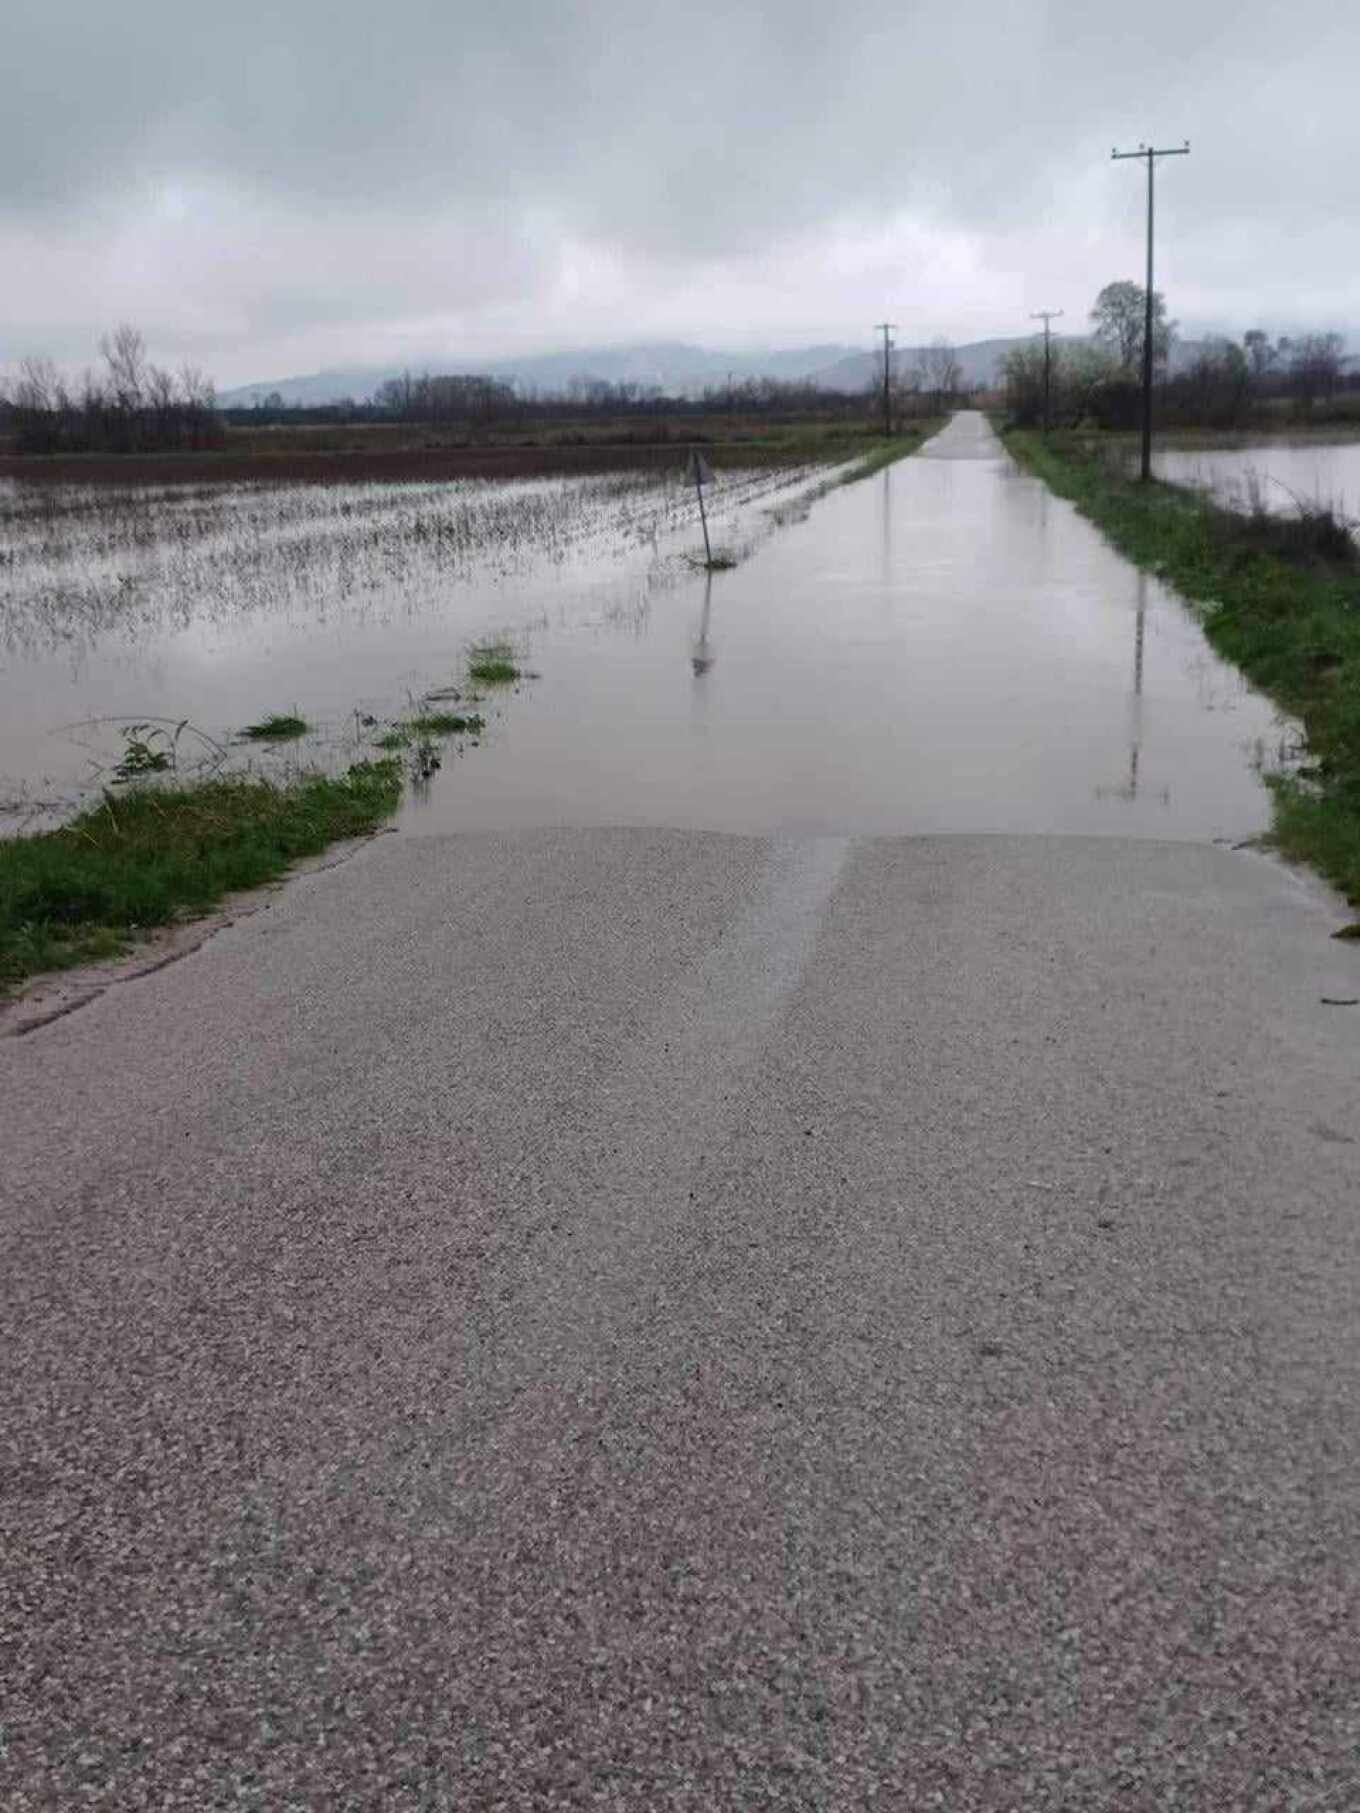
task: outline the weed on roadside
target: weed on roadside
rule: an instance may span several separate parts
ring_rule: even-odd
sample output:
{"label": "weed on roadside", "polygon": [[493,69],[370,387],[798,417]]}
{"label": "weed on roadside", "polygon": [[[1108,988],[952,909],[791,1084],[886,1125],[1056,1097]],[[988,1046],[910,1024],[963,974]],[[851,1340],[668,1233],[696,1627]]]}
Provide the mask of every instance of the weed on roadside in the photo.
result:
{"label": "weed on roadside", "polygon": [[40,971],[61,968],[123,950],[140,932],[209,911],[227,893],[275,879],[299,858],[317,853],[336,840],[370,832],[395,810],[401,796],[401,771],[396,761],[360,763],[338,778],[310,776],[282,787],[258,778],[228,776],[191,786],[140,788],[120,798],[106,792],[103,801],[55,831],[0,840],[0,991]]}

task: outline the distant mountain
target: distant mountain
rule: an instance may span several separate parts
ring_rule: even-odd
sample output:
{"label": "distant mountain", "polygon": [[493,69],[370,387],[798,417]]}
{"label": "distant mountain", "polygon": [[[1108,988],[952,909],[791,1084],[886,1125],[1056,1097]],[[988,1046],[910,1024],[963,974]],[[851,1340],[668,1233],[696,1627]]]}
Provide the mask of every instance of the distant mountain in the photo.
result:
{"label": "distant mountain", "polygon": [[[635,384],[676,396],[696,396],[706,388],[753,379],[808,380],[825,390],[862,391],[881,383],[882,354],[840,344],[824,344],[782,351],[719,352],[677,341],[548,353],[494,361],[463,360],[456,355],[410,363],[411,372],[478,373],[514,384],[521,393],[562,394],[575,380]],[[401,376],[406,366],[354,366],[241,386],[219,393],[221,407],[250,408],[277,395],[286,406],[316,407],[349,399],[366,401],[384,381]],[[954,348],[965,388],[987,388],[997,383],[1006,353],[1037,338],[1033,334],[958,344]],[[894,376],[908,379],[917,369],[926,347],[895,347],[892,358]],[[1172,371],[1184,370],[1205,343],[1197,338],[1173,341]],[[1068,344],[1084,344],[1084,336],[1054,336]]]}
{"label": "distant mountain", "polygon": [[[668,342],[549,353],[492,361],[462,359],[456,355],[410,362],[411,372],[478,373],[514,383],[519,390],[561,394],[576,379],[655,386],[672,395],[696,394],[708,386],[767,377],[792,382],[855,355],[852,347],[833,343],[785,351],[727,352]],[[254,383],[219,392],[220,406],[247,409],[277,394],[287,406],[319,406],[348,399],[365,400],[386,380],[402,376],[404,366],[362,366],[324,370],[314,374]]]}
{"label": "distant mountain", "polygon": [[845,345],[830,344],[787,351],[728,352],[711,350],[677,342],[548,354],[493,362],[483,368],[487,374],[514,383],[518,389],[560,392],[576,379],[655,386],[670,394],[694,394],[708,387],[755,378],[802,380],[819,368],[854,351]]}
{"label": "distant mountain", "polygon": [[277,394],[285,405],[292,407],[317,407],[349,399],[366,400],[386,378],[397,374],[383,367],[330,368],[313,374],[251,384],[217,392],[218,407],[233,408],[252,408]]}

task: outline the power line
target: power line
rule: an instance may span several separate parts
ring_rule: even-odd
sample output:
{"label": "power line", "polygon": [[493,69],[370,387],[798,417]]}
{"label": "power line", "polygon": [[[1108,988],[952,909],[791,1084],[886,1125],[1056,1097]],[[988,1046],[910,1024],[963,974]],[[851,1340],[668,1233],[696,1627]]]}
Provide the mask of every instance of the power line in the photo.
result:
{"label": "power line", "polygon": [[1181,147],[1159,149],[1141,145],[1136,151],[1121,153],[1116,149],[1112,150],[1113,160],[1143,158],[1147,165],[1147,264],[1143,358],[1143,405],[1141,478],[1145,483],[1151,478],[1151,438],[1154,305],[1153,298],[1154,175],[1155,161],[1160,156],[1189,155],[1190,146],[1188,138]]}
{"label": "power line", "polygon": [[1043,403],[1043,432],[1047,435],[1050,425],[1050,386],[1051,364],[1051,341],[1050,324],[1053,319],[1062,317],[1064,310],[1041,310],[1032,312],[1031,318],[1041,319],[1044,324],[1044,380]]}
{"label": "power line", "polygon": [[891,394],[890,371],[891,333],[898,324],[888,323],[876,324],[875,330],[883,333],[883,388],[884,432],[886,437],[891,438],[892,432]]}

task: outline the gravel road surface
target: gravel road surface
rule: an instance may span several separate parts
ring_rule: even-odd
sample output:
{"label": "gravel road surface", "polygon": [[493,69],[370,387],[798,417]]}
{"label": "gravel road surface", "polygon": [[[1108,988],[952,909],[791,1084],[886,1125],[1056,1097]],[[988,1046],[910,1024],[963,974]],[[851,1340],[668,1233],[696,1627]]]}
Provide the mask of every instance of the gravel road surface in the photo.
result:
{"label": "gravel road surface", "polygon": [[1258,856],[1203,846],[1070,838],[768,839],[629,830],[378,840],[338,870],[299,879],[192,955],[0,1048],[4,1350],[0,1807],[118,1809],[1310,1809],[1360,1806],[1359,1008],[1360,959],[1321,893]]}

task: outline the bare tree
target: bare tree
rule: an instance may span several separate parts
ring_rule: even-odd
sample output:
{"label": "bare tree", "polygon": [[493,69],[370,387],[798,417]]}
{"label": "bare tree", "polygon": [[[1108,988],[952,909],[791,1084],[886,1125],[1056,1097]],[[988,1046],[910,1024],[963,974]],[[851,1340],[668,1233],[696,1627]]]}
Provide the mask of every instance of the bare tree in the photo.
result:
{"label": "bare tree", "polygon": [[[1091,316],[1096,340],[1116,357],[1121,368],[1128,374],[1136,373],[1142,362],[1146,299],[1145,288],[1129,280],[1106,284],[1097,297]],[[1167,321],[1165,300],[1162,292],[1153,292],[1153,364],[1165,366],[1176,325]]]}
{"label": "bare tree", "polygon": [[953,344],[943,337],[938,337],[918,354],[917,367],[921,380],[921,388],[931,394],[938,408],[947,406],[957,396],[961,383],[961,369]]}
{"label": "bare tree", "polygon": [[100,352],[106,363],[114,406],[131,413],[141,407],[144,401],[148,378],[145,343],[141,333],[129,324],[119,324],[112,334],[101,337]]}
{"label": "bare tree", "polygon": [[1168,388],[1168,408],[1183,410],[1193,422],[1230,425],[1240,420],[1248,405],[1251,387],[1250,367],[1247,352],[1231,340],[1219,336],[1204,342],[1187,371],[1172,381]]}
{"label": "bare tree", "polygon": [[77,391],[73,392],[50,359],[32,357],[21,362],[13,400],[17,447],[26,452],[87,451],[129,452],[146,447],[201,447],[219,439],[223,431],[212,381],[191,365],[174,374],[149,362],[141,334],[125,324],[100,341],[104,372],[85,371]]}
{"label": "bare tree", "polygon": [[[1030,427],[1042,420],[1044,405],[1044,349],[1041,341],[1028,341],[1013,347],[1006,353],[1002,362],[1002,375],[1009,413],[1017,426]],[[1050,370],[1050,396],[1061,388],[1061,358],[1055,348]]]}
{"label": "bare tree", "polygon": [[1338,332],[1308,334],[1289,344],[1289,376],[1291,385],[1306,408],[1310,407],[1319,395],[1329,400],[1339,385],[1343,364],[1344,338]]}
{"label": "bare tree", "polygon": [[1243,339],[1243,347],[1252,384],[1259,389],[1278,365],[1280,356],[1278,349],[1271,344],[1269,336],[1263,329],[1248,330]]}
{"label": "bare tree", "polygon": [[1108,349],[1098,344],[1064,342],[1061,356],[1059,394],[1061,410],[1069,421],[1076,423],[1096,413],[1102,393],[1120,376],[1119,367]]}

